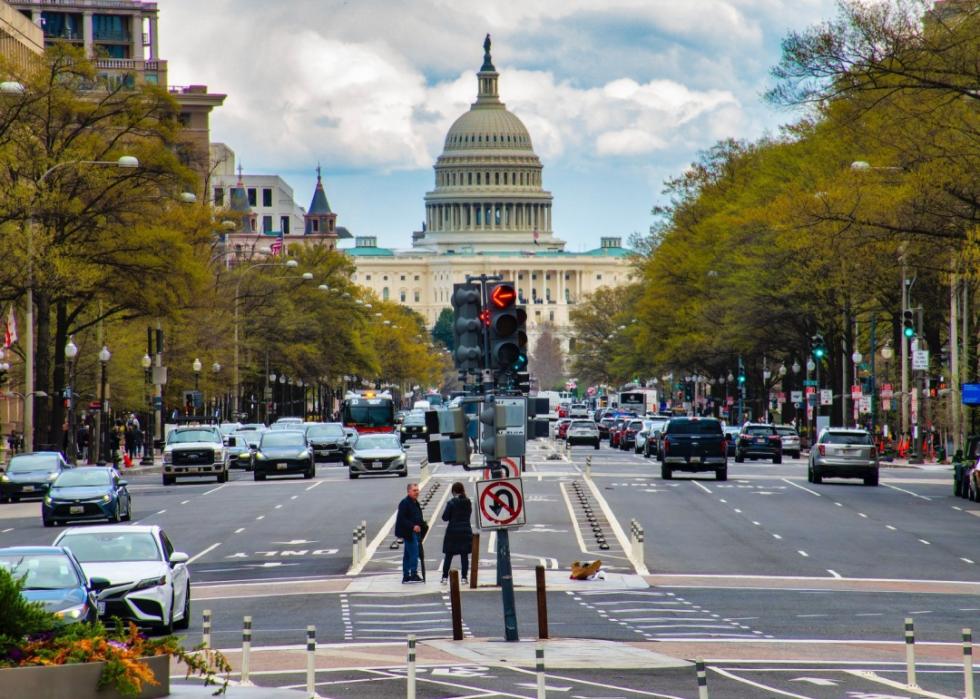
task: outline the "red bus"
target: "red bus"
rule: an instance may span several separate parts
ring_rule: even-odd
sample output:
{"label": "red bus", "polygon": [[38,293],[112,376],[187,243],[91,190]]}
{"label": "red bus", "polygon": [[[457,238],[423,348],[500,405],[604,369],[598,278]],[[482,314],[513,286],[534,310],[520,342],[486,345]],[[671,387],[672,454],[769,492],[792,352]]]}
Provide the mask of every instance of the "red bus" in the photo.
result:
{"label": "red bus", "polygon": [[360,393],[348,392],[341,406],[341,421],[345,427],[353,427],[359,434],[370,433],[390,433],[395,431],[395,404],[390,394],[386,393],[370,391],[365,391]]}

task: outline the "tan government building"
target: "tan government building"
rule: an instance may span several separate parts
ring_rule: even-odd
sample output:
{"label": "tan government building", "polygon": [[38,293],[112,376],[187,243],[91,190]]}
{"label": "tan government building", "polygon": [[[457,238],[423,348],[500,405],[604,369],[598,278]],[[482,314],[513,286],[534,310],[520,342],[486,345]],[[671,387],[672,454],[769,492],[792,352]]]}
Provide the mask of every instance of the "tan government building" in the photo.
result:
{"label": "tan government building", "polygon": [[443,309],[449,307],[453,284],[464,282],[466,275],[497,274],[516,283],[520,302],[527,304],[529,340],[532,349],[541,324],[550,323],[555,327],[566,351],[575,343],[570,335],[569,312],[583,297],[600,287],[626,283],[631,273],[632,252],[621,246],[621,237],[602,237],[598,248],[582,253],[565,252],[565,242],[555,237],[552,227],[553,196],[542,187],[542,166],[525,125],[499,100],[497,71],[491,62],[489,36],[485,44],[484,62],[478,74],[478,100],[452,125],[445,139],[444,150],[435,163],[435,187],[425,195],[425,226],[413,235],[413,248],[402,252],[377,246],[376,237],[358,235],[355,247],[342,249],[356,261],[355,282],[373,291],[379,298],[397,301],[417,311],[433,326]]}

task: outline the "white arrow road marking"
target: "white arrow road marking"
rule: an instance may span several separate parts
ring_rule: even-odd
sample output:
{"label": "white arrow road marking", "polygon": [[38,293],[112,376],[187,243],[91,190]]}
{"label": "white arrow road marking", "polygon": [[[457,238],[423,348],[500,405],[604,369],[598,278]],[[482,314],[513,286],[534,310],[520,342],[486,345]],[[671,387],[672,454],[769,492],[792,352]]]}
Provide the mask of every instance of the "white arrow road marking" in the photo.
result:
{"label": "white arrow road marking", "polygon": [[[565,687],[558,687],[550,685],[546,685],[546,691],[569,692],[572,688],[571,686]],[[538,685],[535,683],[517,683],[516,686],[530,688],[536,688]]]}
{"label": "white arrow road marking", "polygon": [[807,677],[802,677],[798,678],[795,678],[789,681],[796,682],[806,682],[818,686],[837,686],[839,682],[825,678]]}
{"label": "white arrow road marking", "polygon": [[314,540],[298,539],[294,539],[289,541],[275,541],[271,543],[294,546],[292,545],[310,544],[317,542]]}

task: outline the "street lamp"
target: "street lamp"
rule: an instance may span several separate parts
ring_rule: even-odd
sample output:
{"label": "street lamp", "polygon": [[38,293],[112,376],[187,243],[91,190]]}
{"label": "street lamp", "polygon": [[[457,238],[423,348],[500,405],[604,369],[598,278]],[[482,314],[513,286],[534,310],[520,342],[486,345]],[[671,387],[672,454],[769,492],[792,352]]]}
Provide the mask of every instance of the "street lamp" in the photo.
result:
{"label": "street lamp", "polygon": [[152,364],[152,359],[147,351],[140,360],[140,364],[144,371],[144,389],[146,393],[146,404],[147,410],[143,427],[143,452],[140,465],[147,466],[153,466],[153,437],[152,426],[154,413],[152,396],[152,392],[149,388],[152,382],[151,370]]}
{"label": "street lamp", "polygon": [[195,392],[199,391],[199,381],[200,373],[202,369],[202,364],[199,358],[195,358],[192,364],[192,369],[194,373],[195,377]]}
{"label": "street lamp", "polygon": [[65,356],[68,361],[67,376],[66,394],[68,414],[67,447],[67,456],[70,463],[76,463],[77,459],[77,444],[74,426],[74,396],[72,384],[73,384],[74,363],[78,353],[78,348],[73,341],[71,335],[64,349]]}
{"label": "street lamp", "polygon": [[108,406],[106,398],[107,374],[107,364],[111,358],[111,354],[107,346],[103,346],[98,355],[101,366],[100,379],[100,410],[98,416],[99,419],[96,461],[98,465],[106,465],[105,455],[108,451],[109,443],[108,435],[109,431],[109,427]]}
{"label": "street lamp", "polygon": [[[217,410],[222,419],[224,416],[224,406],[219,406],[218,389],[217,391],[218,381],[218,376],[222,368],[219,362],[214,362],[211,367],[214,378],[214,383],[215,389],[213,399],[215,410]],[[235,418],[237,421],[237,416]]]}

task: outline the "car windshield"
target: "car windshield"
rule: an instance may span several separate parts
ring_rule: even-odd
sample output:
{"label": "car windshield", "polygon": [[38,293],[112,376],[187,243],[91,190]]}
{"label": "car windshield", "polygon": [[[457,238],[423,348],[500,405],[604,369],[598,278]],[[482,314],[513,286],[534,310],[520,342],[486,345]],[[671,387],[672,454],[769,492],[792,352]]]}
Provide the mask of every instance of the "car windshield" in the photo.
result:
{"label": "car windshield", "polygon": [[570,429],[592,429],[595,427],[594,423],[587,421],[576,420],[570,424]]}
{"label": "car windshield", "polygon": [[246,431],[242,432],[237,432],[232,435],[236,440],[236,445],[257,445],[260,441],[261,437],[261,433],[254,431]]}
{"label": "car windshield", "polygon": [[236,423],[225,423],[220,425],[218,429],[224,435],[228,435],[240,429],[240,425]]}
{"label": "car windshield", "polygon": [[788,436],[794,436],[792,437],[798,436],[795,429],[791,427],[777,427],[776,430],[779,435]]}
{"label": "car windshield", "polygon": [[392,412],[391,405],[383,403],[373,405],[365,403],[350,404],[345,410],[346,416],[344,421],[349,423],[371,427],[380,427],[387,426],[392,421]]}
{"label": "car windshield", "polygon": [[57,456],[49,455],[38,455],[26,455],[16,456],[12,458],[8,467],[8,473],[45,472],[49,472],[57,470],[58,466],[58,460]]}
{"label": "car windshield", "polygon": [[294,431],[292,432],[281,430],[282,431],[269,432],[262,435],[261,440],[261,448],[276,447],[305,447],[306,443],[303,433]]}
{"label": "car windshield", "polygon": [[721,435],[722,431],[720,422],[716,420],[675,419],[670,421],[667,431],[672,434],[690,434],[713,435]]}
{"label": "car windshield", "polygon": [[167,442],[169,444],[200,442],[211,442],[218,441],[213,430],[209,429],[191,429],[187,430],[177,430],[170,432]]}
{"label": "car windshield", "polygon": [[363,435],[357,440],[356,447],[357,450],[395,449],[401,449],[400,438],[390,435]]}
{"label": "car windshield", "polygon": [[106,486],[110,484],[110,474],[108,470],[97,468],[79,468],[61,472],[63,473],[53,482],[53,487]]}
{"label": "car windshield", "polygon": [[600,424],[604,426],[608,427],[614,424],[615,420],[608,418],[604,418],[600,420]]}
{"label": "car windshield", "polygon": [[404,424],[409,425],[425,425],[425,414],[422,412],[414,412],[405,416],[404,420]]}
{"label": "car windshield", "polygon": [[826,432],[821,437],[819,441],[825,444],[856,445],[872,445],[871,435],[867,433],[845,432]]}
{"label": "car windshield", "polygon": [[148,561],[161,560],[161,555],[152,533],[148,532],[91,532],[68,533],[56,543],[69,549],[81,563]]}
{"label": "car windshield", "polygon": [[54,554],[24,554],[20,555],[0,554],[0,568],[8,572],[15,578],[24,578],[24,590],[39,590],[72,588],[80,585],[79,579],[69,558],[62,553]]}
{"label": "car windshield", "polygon": [[639,430],[643,428],[643,424],[642,421],[633,421],[629,423],[629,429],[634,430]]}
{"label": "car windshield", "polygon": [[326,437],[337,438],[344,438],[344,432],[342,426],[338,424],[325,424],[313,426],[308,429],[307,434],[311,438],[315,437],[322,438]]}
{"label": "car windshield", "polygon": [[747,426],[744,430],[746,434],[755,436],[756,435],[769,435],[773,433],[772,427],[767,426]]}

